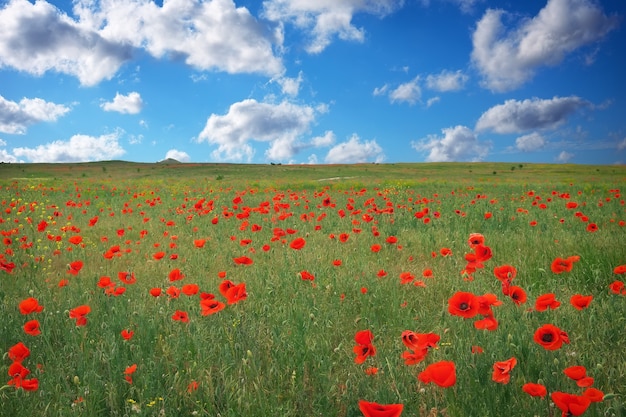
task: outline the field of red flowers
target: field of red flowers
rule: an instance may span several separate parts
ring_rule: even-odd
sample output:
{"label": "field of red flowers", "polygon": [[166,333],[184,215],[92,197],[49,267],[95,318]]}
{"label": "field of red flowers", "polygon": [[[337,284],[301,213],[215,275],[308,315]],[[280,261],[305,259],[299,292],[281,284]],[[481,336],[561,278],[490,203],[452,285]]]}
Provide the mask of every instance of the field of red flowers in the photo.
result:
{"label": "field of red flowers", "polygon": [[620,189],[625,177],[590,181],[582,169],[579,177],[556,181],[477,181],[456,177],[446,181],[379,178],[366,184],[309,181],[296,188],[242,179],[226,184],[204,178],[160,177],[136,179],[0,179],[0,297],[3,385],[0,389],[1,415],[118,416],[137,415],[278,416],[626,416],[626,201]]}

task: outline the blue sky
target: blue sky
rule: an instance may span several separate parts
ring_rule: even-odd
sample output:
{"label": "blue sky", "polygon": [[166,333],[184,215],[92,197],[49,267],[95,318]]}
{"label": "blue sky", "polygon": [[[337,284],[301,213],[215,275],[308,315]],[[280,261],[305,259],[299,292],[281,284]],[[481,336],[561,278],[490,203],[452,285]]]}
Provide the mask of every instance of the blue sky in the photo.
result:
{"label": "blue sky", "polygon": [[54,1],[0,0],[0,162],[77,162],[117,159],[149,163],[172,157],[184,162],[317,163],[478,161],[607,164],[626,164],[626,58],[625,3],[621,0],[262,0],[90,0]]}

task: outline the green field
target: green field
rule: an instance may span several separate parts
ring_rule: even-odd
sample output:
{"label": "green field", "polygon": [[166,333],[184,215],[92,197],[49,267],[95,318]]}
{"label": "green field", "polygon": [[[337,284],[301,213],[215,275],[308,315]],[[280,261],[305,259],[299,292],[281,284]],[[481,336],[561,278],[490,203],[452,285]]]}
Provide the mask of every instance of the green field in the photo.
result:
{"label": "green field", "polygon": [[[619,289],[626,263],[626,208],[622,184],[626,183],[626,167],[610,166],[469,163],[325,165],[145,164],[112,161],[80,164],[0,164],[2,251],[0,255],[0,336],[5,380],[0,391],[0,415],[99,416],[392,416],[392,412],[371,413],[359,410],[359,401],[403,405],[402,416],[560,416],[569,403],[571,415],[626,417],[626,292]],[[551,351],[540,345],[551,337],[535,335],[547,323],[563,331],[563,344]],[[446,372],[447,383],[426,382],[434,365],[454,362],[454,379]],[[432,335],[429,344],[407,344],[406,331]],[[541,312],[536,300],[551,293],[560,304]],[[545,386],[547,394],[536,398],[522,389],[528,382]],[[557,274],[552,263],[558,258],[571,260],[571,270]],[[497,279],[494,267],[514,266],[516,275]],[[573,378],[563,371],[573,366],[584,366],[584,373]],[[513,358],[516,366],[494,371],[494,365]],[[576,309],[572,303],[576,295],[593,297]],[[471,244],[469,237],[477,232],[485,238],[483,245]],[[458,293],[468,293],[468,303],[456,303]],[[30,355],[16,354],[21,342]],[[369,329],[373,339],[361,337]]]}

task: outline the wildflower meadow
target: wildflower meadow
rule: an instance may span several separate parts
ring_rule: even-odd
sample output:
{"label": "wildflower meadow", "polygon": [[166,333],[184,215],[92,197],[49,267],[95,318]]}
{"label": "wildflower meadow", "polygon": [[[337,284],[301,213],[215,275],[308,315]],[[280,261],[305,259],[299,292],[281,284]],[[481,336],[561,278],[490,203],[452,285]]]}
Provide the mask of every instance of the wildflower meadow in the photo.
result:
{"label": "wildflower meadow", "polygon": [[204,164],[136,164],[113,162],[54,165],[3,164],[0,169],[0,284],[1,416],[371,416],[626,416],[626,208],[624,167],[487,164],[375,164],[332,166],[259,166]]}

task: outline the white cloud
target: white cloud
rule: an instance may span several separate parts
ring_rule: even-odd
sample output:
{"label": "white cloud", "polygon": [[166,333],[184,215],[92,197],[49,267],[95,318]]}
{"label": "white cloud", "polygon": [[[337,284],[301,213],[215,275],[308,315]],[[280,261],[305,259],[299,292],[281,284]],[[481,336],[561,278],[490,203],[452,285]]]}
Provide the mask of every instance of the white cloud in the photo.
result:
{"label": "white cloud", "polygon": [[385,95],[389,87],[388,84],[385,84],[381,87],[376,87],[373,92],[374,97],[375,96]]}
{"label": "white cloud", "polygon": [[299,92],[300,86],[303,80],[303,75],[302,71],[300,71],[297,78],[279,77],[276,81],[281,87],[282,93],[293,97],[297,96]]}
{"label": "white cloud", "polygon": [[620,152],[621,151],[625,149],[626,149],[626,136],[623,140],[618,143],[617,148]]}
{"label": "white cloud", "polygon": [[395,89],[389,92],[389,96],[392,103],[399,102],[407,102],[410,104],[414,104],[421,99],[421,89],[418,84],[419,76],[406,83],[401,84]]}
{"label": "white cloud", "polygon": [[84,26],[73,20],[52,5],[44,1],[38,1],[33,4],[25,0],[11,0],[4,8],[0,9],[0,65],[7,66],[39,76],[48,71],[54,71],[77,77],[83,85],[94,85],[105,79],[110,79],[125,61],[131,58],[131,49],[127,44],[112,42],[102,37],[96,30]]}
{"label": "white cloud", "polygon": [[126,151],[119,145],[119,132],[109,134],[96,137],[84,135],[75,135],[71,137],[69,141],[56,141],[42,145],[40,145],[35,148],[22,147],[13,149],[13,154],[17,157],[23,157],[34,163],[51,162],[82,162],[104,160],[111,159],[123,155]]}
{"label": "white cloud", "polygon": [[318,163],[318,159],[316,154],[312,154],[308,157],[307,162],[307,164],[309,164],[313,165]]}
{"label": "white cloud", "polygon": [[332,145],[335,141],[336,137],[333,131],[326,131],[324,135],[322,136],[315,137],[311,140],[311,144],[315,147],[323,147]]}
{"label": "white cloud", "polygon": [[426,103],[427,107],[431,107],[434,104],[440,101],[441,100],[439,96],[434,96],[436,97],[429,98]]}
{"label": "white cloud", "polygon": [[442,92],[453,91],[462,90],[469,77],[460,70],[454,72],[445,70],[440,73],[435,75],[432,74],[427,76],[426,80],[426,84],[429,89]]}
{"label": "white cloud", "polygon": [[152,1],[136,0],[111,0],[96,2],[92,0],[77,0],[73,11],[79,16],[81,22],[90,27],[98,27],[100,35],[118,44],[129,44],[137,48],[144,48],[153,56],[159,58],[166,56],[174,58],[182,58],[189,65],[201,70],[218,70],[230,73],[259,73],[271,76],[281,75],[284,69],[281,59],[274,54],[273,43],[280,47],[280,39],[252,16],[246,7],[236,7],[234,0],[176,0],[164,1],[162,8]]}
{"label": "white cloud", "polygon": [[515,147],[519,150],[525,152],[532,152],[540,149],[544,147],[546,143],[545,139],[540,133],[535,132],[529,134],[518,137],[515,142]]}
{"label": "white cloud", "polygon": [[174,159],[180,162],[190,162],[191,158],[190,157],[186,152],[177,150],[175,149],[171,149],[167,151],[167,152],[164,159]]}
{"label": "white cloud", "polygon": [[[9,163],[15,163],[19,162],[17,158],[13,155],[9,153],[4,149],[0,149],[0,162]],[[0,146],[4,146],[2,145],[0,145]]]}
{"label": "white cloud", "polygon": [[617,26],[618,19],[614,16],[610,17],[606,16],[596,2],[589,0],[548,0],[547,4],[533,19],[524,20],[517,28],[507,30],[501,21],[505,11],[489,9],[478,23],[473,34],[473,42],[472,61],[484,77],[484,85],[494,91],[507,91],[517,88],[533,77],[535,70],[543,66],[553,66],[559,64],[566,55],[585,45],[596,42]]}
{"label": "white cloud", "polygon": [[575,155],[566,151],[563,151],[557,156],[556,161],[560,163],[566,163],[570,161]]}
{"label": "white cloud", "polygon": [[518,133],[529,130],[554,128],[565,122],[566,118],[571,114],[582,107],[589,105],[589,103],[576,96],[556,97],[550,99],[526,99],[522,101],[508,100],[503,104],[497,105],[489,109],[481,115],[476,125],[476,131],[490,130],[494,132],[503,134],[512,133]]}
{"label": "white cloud", "polygon": [[426,161],[431,162],[475,161],[479,161],[485,158],[491,146],[489,143],[479,141],[475,133],[467,127],[458,125],[454,127],[442,129],[443,136],[429,135],[427,137],[412,143],[412,147],[418,151],[430,151]]}
{"label": "white cloud", "polygon": [[283,161],[289,159],[307,145],[299,143],[298,139],[308,130],[315,119],[317,109],[284,101],[278,104],[259,102],[253,99],[247,99],[231,105],[227,114],[223,115],[211,114],[203,130],[197,138],[198,142],[205,141],[212,145],[218,145],[211,155],[215,160],[250,161],[255,153],[248,141],[270,142],[270,146],[265,155],[270,159]]}
{"label": "white cloud", "polygon": [[325,163],[336,164],[361,163],[368,162],[382,162],[384,159],[383,149],[377,144],[375,140],[361,142],[360,138],[354,133],[349,140],[338,144],[329,150],[325,158]]}
{"label": "white cloud", "polygon": [[143,106],[143,102],[141,97],[138,92],[130,92],[127,96],[122,95],[117,92],[112,102],[105,102],[100,105],[101,108],[106,111],[113,111],[126,114],[136,114],[140,112]]}
{"label": "white cloud", "polygon": [[306,48],[309,53],[320,53],[331,43],[334,37],[344,40],[363,42],[365,34],[364,30],[353,25],[352,20],[353,16],[358,13],[372,14],[381,18],[395,11],[403,5],[403,0],[266,0],[263,4],[263,16],[269,20],[283,24],[290,23],[302,30],[310,37],[310,41]]}
{"label": "white cloud", "polygon": [[49,102],[39,98],[30,99],[24,98],[18,103],[6,99],[0,94],[0,132],[11,134],[26,134],[27,126],[39,122],[53,122],[70,111],[70,108],[62,105]]}

